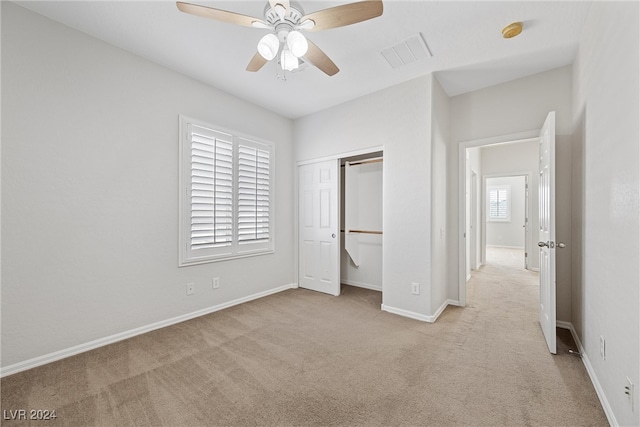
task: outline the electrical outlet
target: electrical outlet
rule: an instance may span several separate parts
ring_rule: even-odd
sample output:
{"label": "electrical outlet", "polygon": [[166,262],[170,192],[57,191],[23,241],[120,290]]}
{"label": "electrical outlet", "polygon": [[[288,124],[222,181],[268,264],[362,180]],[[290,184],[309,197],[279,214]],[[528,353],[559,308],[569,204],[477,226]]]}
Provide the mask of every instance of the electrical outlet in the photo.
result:
{"label": "electrical outlet", "polygon": [[220,285],[220,278],[218,277],[216,277],[212,279],[212,288],[214,289],[218,289]]}
{"label": "electrical outlet", "polygon": [[195,293],[195,284],[193,283],[188,283],[186,286],[186,294],[187,296],[192,295]]}
{"label": "electrical outlet", "polygon": [[606,345],[605,338],[602,336],[600,336],[600,355],[602,359],[602,360],[606,360]]}
{"label": "electrical outlet", "polygon": [[628,376],[626,379],[625,390],[624,392],[628,399],[630,404],[631,404],[631,409],[633,413],[634,409],[634,385],[630,378]]}
{"label": "electrical outlet", "polygon": [[420,287],[419,283],[412,282],[411,285],[411,290],[412,294],[417,295],[421,294],[420,293]]}

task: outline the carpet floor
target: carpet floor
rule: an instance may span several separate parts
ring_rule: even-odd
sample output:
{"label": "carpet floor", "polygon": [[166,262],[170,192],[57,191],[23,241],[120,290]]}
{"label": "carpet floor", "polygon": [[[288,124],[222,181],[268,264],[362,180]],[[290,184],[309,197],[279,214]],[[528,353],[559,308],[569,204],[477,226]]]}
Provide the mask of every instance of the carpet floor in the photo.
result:
{"label": "carpet floor", "polygon": [[537,319],[537,274],[509,266],[487,265],[476,272],[468,285],[468,308],[448,307],[435,324],[428,324],[380,311],[381,293],[344,285],[340,298],[300,289],[290,290],[146,334],[1,379],[2,416],[19,409],[55,410],[57,418],[49,422],[4,420],[2,425],[139,426],[287,425],[488,426],[542,425],[559,426],[606,426],[607,420],[581,360],[565,351],[573,345],[568,334],[561,332],[558,356],[549,355]]}

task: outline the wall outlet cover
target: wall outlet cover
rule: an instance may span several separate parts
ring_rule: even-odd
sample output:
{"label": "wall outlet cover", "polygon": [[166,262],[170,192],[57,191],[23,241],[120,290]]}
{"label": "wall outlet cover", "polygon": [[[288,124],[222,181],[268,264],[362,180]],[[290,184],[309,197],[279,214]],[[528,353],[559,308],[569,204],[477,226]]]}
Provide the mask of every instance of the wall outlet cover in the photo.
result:
{"label": "wall outlet cover", "polygon": [[420,287],[419,283],[417,283],[413,282],[412,284],[411,282],[411,290],[412,294],[417,295],[421,294],[420,293]]}

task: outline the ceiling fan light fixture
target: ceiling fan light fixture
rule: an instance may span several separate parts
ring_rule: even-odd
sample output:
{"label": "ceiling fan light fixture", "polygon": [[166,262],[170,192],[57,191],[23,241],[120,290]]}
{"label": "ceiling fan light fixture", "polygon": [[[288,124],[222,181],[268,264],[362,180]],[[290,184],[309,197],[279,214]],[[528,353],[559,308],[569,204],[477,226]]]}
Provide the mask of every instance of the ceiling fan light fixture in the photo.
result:
{"label": "ceiling fan light fixture", "polygon": [[297,58],[304,56],[307,52],[308,48],[308,43],[304,35],[298,31],[291,31],[287,36],[286,41],[288,49]]}
{"label": "ceiling fan light fixture", "polygon": [[257,49],[261,56],[268,61],[269,61],[275,58],[278,52],[280,44],[278,38],[275,34],[271,33],[261,38],[258,44]]}
{"label": "ceiling fan light fixture", "polygon": [[286,48],[282,50],[281,57],[281,66],[283,70],[290,71],[294,70],[298,68],[299,64],[298,57],[294,56],[292,52]]}

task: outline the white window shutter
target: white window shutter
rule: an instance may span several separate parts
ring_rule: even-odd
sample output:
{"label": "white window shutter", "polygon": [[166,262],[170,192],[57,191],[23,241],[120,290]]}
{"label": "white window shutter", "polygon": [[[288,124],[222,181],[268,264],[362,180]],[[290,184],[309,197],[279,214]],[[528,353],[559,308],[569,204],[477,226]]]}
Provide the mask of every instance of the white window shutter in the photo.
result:
{"label": "white window shutter", "polygon": [[258,146],[240,143],[238,149],[238,219],[237,226],[238,240],[240,244],[264,242],[269,240],[271,236],[270,231],[270,154],[268,149],[262,149]]}
{"label": "white window shutter", "polygon": [[190,214],[191,218],[190,245],[190,251],[198,251],[228,246],[232,246],[233,236],[233,144],[230,136],[194,125],[191,125],[191,151]]}
{"label": "white window shutter", "polygon": [[274,249],[273,212],[273,177],[274,147],[270,142],[243,138],[235,132],[226,130],[180,115],[180,185],[179,266],[189,265],[271,253]]}
{"label": "white window shutter", "polygon": [[509,192],[507,188],[489,189],[489,219],[500,220],[505,220],[509,219]]}

